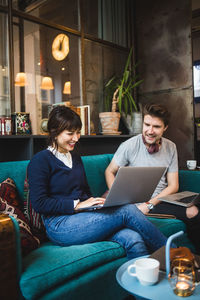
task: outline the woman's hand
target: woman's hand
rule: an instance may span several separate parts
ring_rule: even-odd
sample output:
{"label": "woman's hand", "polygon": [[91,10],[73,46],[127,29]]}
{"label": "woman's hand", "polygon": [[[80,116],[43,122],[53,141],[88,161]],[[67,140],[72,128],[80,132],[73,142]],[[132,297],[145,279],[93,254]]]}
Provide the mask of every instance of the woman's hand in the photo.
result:
{"label": "woman's hand", "polygon": [[103,198],[98,197],[96,198],[92,197],[84,201],[77,203],[79,204],[75,207],[75,211],[76,210],[80,208],[84,208],[96,205],[103,205],[105,201],[105,199]]}
{"label": "woman's hand", "polygon": [[149,210],[146,203],[142,203],[138,205],[137,206],[137,207],[142,213],[146,215],[147,214],[149,213]]}

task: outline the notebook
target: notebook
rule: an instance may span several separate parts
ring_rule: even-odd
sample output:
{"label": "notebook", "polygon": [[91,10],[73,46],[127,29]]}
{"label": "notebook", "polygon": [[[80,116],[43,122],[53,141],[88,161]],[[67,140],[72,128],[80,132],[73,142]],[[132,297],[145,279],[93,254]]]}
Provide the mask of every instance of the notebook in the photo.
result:
{"label": "notebook", "polygon": [[92,210],[104,207],[109,207],[122,205],[130,203],[139,203],[148,201],[153,193],[161,177],[167,168],[163,167],[132,167],[129,166],[125,167],[120,167],[118,171],[113,184],[107,195],[106,199],[103,205],[95,205],[90,207],[77,209],[77,211],[85,211]]}
{"label": "notebook", "polygon": [[158,200],[166,202],[173,204],[182,206],[187,207],[189,207],[199,202],[200,200],[200,195],[199,193],[195,193],[188,191],[183,191],[185,192],[174,193],[176,194],[169,195],[159,198],[158,199]]}

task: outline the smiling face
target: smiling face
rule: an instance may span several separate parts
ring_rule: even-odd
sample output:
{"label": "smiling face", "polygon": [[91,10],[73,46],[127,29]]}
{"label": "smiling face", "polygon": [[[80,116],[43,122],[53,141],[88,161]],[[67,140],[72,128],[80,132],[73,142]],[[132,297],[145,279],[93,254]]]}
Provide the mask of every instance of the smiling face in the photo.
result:
{"label": "smiling face", "polygon": [[80,132],[79,130],[73,131],[64,130],[58,135],[56,139],[58,148],[57,148],[59,152],[64,153],[66,153],[73,150],[76,144],[80,138]]}
{"label": "smiling face", "polygon": [[73,150],[75,145],[79,139],[80,137],[80,131],[82,127],[82,125],[81,120],[79,115],[68,107],[64,106],[60,105],[62,106],[57,106],[53,108],[49,115],[48,126],[49,142],[49,146],[52,146],[60,152],[65,153]]}
{"label": "smiling face", "polygon": [[168,126],[165,126],[163,121],[160,118],[151,116],[152,115],[146,115],[144,116],[143,127],[143,136],[145,140],[146,143],[150,145],[155,143],[159,142],[163,134],[166,130]]}

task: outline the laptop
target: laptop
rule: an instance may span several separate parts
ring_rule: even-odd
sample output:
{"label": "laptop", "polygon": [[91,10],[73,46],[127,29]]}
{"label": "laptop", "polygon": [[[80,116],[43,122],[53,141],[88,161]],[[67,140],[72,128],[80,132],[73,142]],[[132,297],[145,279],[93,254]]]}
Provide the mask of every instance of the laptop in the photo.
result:
{"label": "laptop", "polygon": [[165,167],[132,167],[129,166],[125,167],[120,167],[115,178],[113,185],[109,191],[105,201],[103,205],[96,205],[85,208],[81,208],[76,211],[89,211],[105,207],[109,207],[122,205],[132,203],[138,203],[145,202],[149,200],[162,176],[166,169]]}
{"label": "laptop", "polygon": [[166,202],[177,205],[187,207],[189,207],[198,203],[200,203],[200,194],[188,191],[183,191],[185,192],[181,192],[169,195],[159,198],[158,199],[158,200]]}

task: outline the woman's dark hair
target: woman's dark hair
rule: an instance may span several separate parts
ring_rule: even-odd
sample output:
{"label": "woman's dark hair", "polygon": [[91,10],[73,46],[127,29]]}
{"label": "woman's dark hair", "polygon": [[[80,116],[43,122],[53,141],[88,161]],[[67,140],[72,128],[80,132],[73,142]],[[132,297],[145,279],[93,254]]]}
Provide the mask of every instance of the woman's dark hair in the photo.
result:
{"label": "woman's dark hair", "polygon": [[162,120],[165,126],[167,126],[169,124],[170,114],[166,107],[164,105],[156,104],[146,104],[143,110],[143,118],[145,115],[149,115],[153,117],[156,117]]}
{"label": "woman's dark hair", "polygon": [[57,147],[57,143],[56,138],[59,134],[65,130],[72,132],[77,130],[81,130],[82,125],[81,120],[79,116],[76,112],[65,106],[55,106],[57,107],[53,108],[49,115],[48,124],[47,126],[49,135],[48,144],[52,146],[53,144]]}

